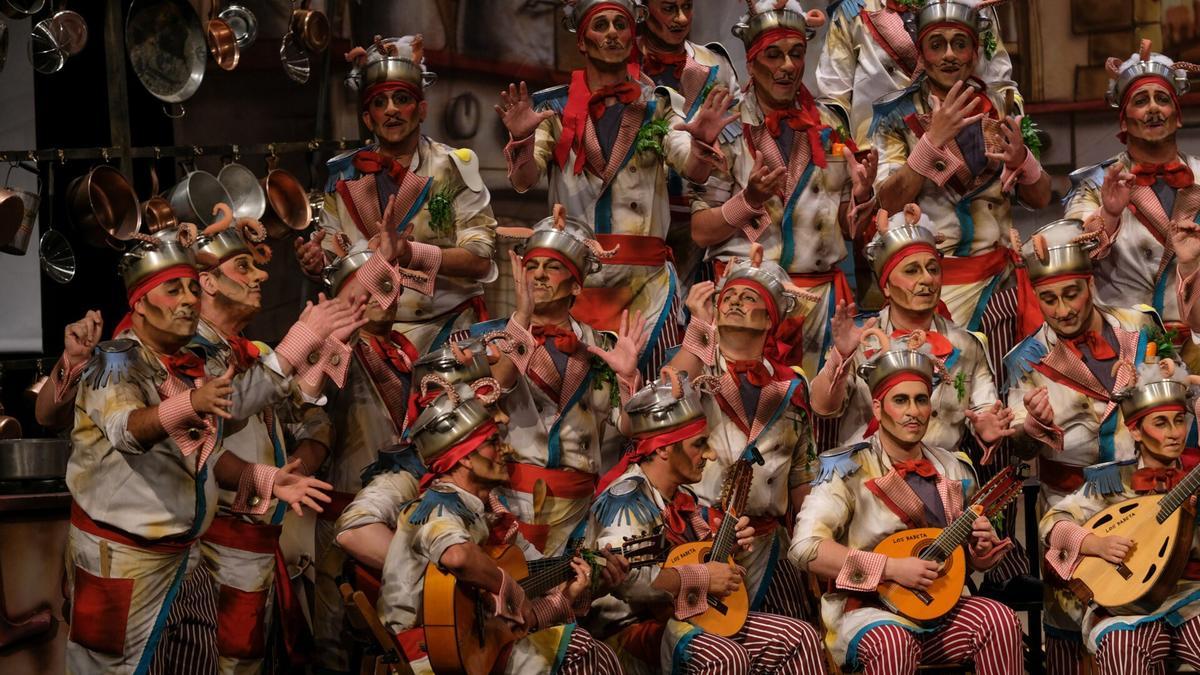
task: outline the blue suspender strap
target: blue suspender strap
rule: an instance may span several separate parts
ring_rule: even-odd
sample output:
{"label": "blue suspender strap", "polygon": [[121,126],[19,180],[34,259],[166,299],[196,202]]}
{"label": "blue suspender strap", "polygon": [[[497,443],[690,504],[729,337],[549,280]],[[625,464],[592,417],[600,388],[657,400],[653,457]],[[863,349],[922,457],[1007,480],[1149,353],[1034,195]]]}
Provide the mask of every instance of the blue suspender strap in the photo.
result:
{"label": "blue suspender strap", "polygon": [[955,206],[955,212],[960,225],[960,238],[953,255],[957,257],[965,257],[969,256],[975,228],[973,217],[970,211],[970,207],[972,200],[989,188],[999,177],[999,173],[982,186],[966,195]]}
{"label": "blue suspender strap", "polygon": [[[273,415],[270,415],[268,420],[263,420],[269,422],[268,429],[268,433],[271,440],[274,452],[274,457],[275,465],[282,468],[286,463],[286,457],[278,436],[276,423]],[[279,501],[273,514],[270,521],[272,525],[277,525],[281,524],[287,509],[287,505],[284,501]]]}
{"label": "blue suspender strap", "polygon": [[685,121],[690,121],[698,111],[705,98],[701,95],[715,83],[720,66],[711,66],[704,85],[689,109],[686,114]]}
{"label": "blue suspender strap", "polygon": [[782,224],[782,232],[783,244],[779,263],[785,270],[789,269],[793,259],[795,247],[794,234],[792,230],[793,214],[799,198],[814,173],[815,165],[810,161],[796,185],[785,206]]}
{"label": "blue suspender strap", "polygon": [[401,232],[407,225],[417,214],[424,205],[429,196],[433,182],[433,178],[428,178],[423,189],[409,210],[399,222],[397,229]]}
{"label": "blue suspender strap", "polygon": [[666,323],[673,311],[676,300],[677,282],[674,266],[669,263],[665,265],[668,272],[668,280],[667,299],[656,322],[651,335],[639,360],[639,369],[644,368],[649,361],[659,340]]}
{"label": "blue suspender strap", "polygon": [[740,458],[741,460],[762,465],[764,460],[757,447],[757,440],[765,435],[781,417],[783,413],[789,406],[795,392],[802,382],[799,378],[793,378],[789,384],[786,394],[760,431],[746,448]]}
{"label": "blue suspender strap", "polygon": [[554,469],[559,468],[561,461],[561,425],[567,414],[579,401],[589,389],[595,372],[591,370],[560,412],[548,433],[548,450],[546,468]]}
{"label": "blue suspender strap", "polygon": [[976,331],[980,330],[982,319],[989,301],[1002,279],[1005,278],[1003,274],[998,274],[985,286],[981,293],[971,317],[966,326],[967,331]]}
{"label": "blue suspender strap", "polygon": [[[612,234],[612,196],[611,192],[612,186],[610,182],[599,197],[594,208],[594,229],[596,234]],[[643,121],[643,127],[653,121],[657,106],[657,100],[648,101]],[[631,160],[637,150],[636,141],[630,148],[621,165],[621,170]]]}
{"label": "blue suspender strap", "polygon": [[954,367],[961,355],[961,350],[956,347],[954,347],[951,352],[944,361],[944,365],[947,371]]}

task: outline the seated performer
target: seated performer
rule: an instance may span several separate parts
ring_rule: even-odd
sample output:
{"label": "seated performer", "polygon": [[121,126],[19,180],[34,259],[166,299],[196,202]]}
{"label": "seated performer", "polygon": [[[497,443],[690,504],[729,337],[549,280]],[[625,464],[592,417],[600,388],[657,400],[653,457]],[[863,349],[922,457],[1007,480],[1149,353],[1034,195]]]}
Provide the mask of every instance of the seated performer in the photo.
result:
{"label": "seated performer", "polygon": [[790,319],[779,337],[791,347],[778,358],[787,365],[803,365],[807,373],[818,372],[833,337],[828,325],[837,303],[853,301],[849,282],[839,266],[848,253],[844,240],[855,235],[854,219],[870,215],[877,154],[866,156],[861,166],[854,157],[854,142],[842,136],[838,117],[816,102],[802,82],[809,33],[824,24],[825,14],[815,9],[805,13],[797,0],[782,3],[758,0],[753,13],[742,18],[734,31],[746,46],[750,87],[733,109],[742,124],[729,126],[720,141],[727,169],[715,172],[693,198],[692,236],[715,267],[711,278],[718,278],[730,259],[747,256],[754,243],[764,246],[766,260],[780,264],[797,286],[808,289],[820,299],[805,312],[802,323]]}
{"label": "seated performer", "polygon": [[[335,157],[328,163],[329,175],[320,232],[306,245],[297,240],[298,256],[310,276],[318,278],[329,257],[318,249],[323,244],[327,252],[336,254],[333,235],[341,233],[354,242],[369,239],[382,232],[412,226],[412,254],[436,255],[429,273],[437,292],[405,295],[398,306],[396,327],[421,353],[456,329],[487,319],[482,286],[495,280],[499,271],[493,262],[496,224],[490,205],[490,196],[480,174],[479,158],[470,148],[452,148],[420,134],[428,110],[424,92],[437,78],[423,67],[423,38],[419,35],[378,41],[368,49],[356,48],[346,56],[354,65],[348,82],[357,86],[364,126],[374,135],[376,144]],[[402,267],[413,267],[406,252],[397,260]],[[385,206],[395,196],[396,208],[385,214]]]}
{"label": "seated performer", "polygon": [[1200,366],[1200,352],[1187,343],[1188,328],[1168,287],[1175,264],[1169,241],[1174,221],[1194,222],[1200,209],[1200,202],[1180,196],[1197,190],[1195,171],[1200,170],[1200,160],[1181,152],[1176,139],[1183,118],[1178,97],[1188,90],[1188,73],[1197,70],[1197,65],[1175,62],[1166,56],[1150,51],[1150,40],[1143,40],[1140,52],[1121,62],[1116,58],[1109,58],[1109,104],[1119,109],[1120,137],[1127,150],[1100,164],[1078,170],[1071,175],[1075,187],[1067,200],[1066,217],[1085,221],[1085,229],[1100,233],[1099,246],[1092,252],[1098,299],[1106,304],[1123,307],[1150,305],[1159,313],[1167,329],[1176,331],[1176,347],[1184,347],[1184,359],[1191,366]]}
{"label": "seated performer", "polygon": [[[813,626],[797,619],[751,611],[743,627],[728,639],[705,631],[686,621],[708,609],[707,597],[724,598],[742,582],[742,570],[721,560],[664,569],[651,567],[633,570],[610,596],[597,600],[598,618],[613,635],[609,644],[617,644],[627,673],[641,672],[804,673],[824,673],[824,652]],[[664,377],[637,391],[624,406],[624,415],[636,445],[606,477],[609,482],[593,504],[590,531],[598,547],[620,546],[625,539],[662,527],[671,546],[709,539],[715,534],[689,486],[701,479],[707,463],[717,458],[708,444],[706,416],[699,392],[684,375],[664,367]],[[738,520],[737,540],[744,549],[753,543],[754,532],[745,516]]]}
{"label": "seated performer", "polygon": [[[1196,457],[1183,455],[1191,421],[1187,411],[1187,380],[1182,369],[1158,368],[1171,362],[1162,360],[1156,365],[1141,365],[1139,383],[1125,394],[1120,404],[1125,423],[1137,446],[1137,457],[1094,465],[1085,469],[1086,483],[1059,501],[1041,519],[1040,534],[1048,546],[1045,562],[1061,579],[1069,579],[1082,556],[1098,556],[1116,565],[1126,559],[1137,543],[1119,535],[1099,536],[1081,526],[1103,509],[1141,495],[1167,492],[1183,479],[1196,463]],[[1165,660],[1170,657],[1200,668],[1200,605],[1195,598],[1200,589],[1200,570],[1197,566],[1198,545],[1194,531],[1188,533],[1190,554],[1185,573],[1156,610],[1140,616],[1118,614],[1090,604],[1082,620],[1087,650],[1095,655],[1101,675],[1128,675],[1165,672]]]}
{"label": "seated performer", "polygon": [[942,297],[955,323],[969,330],[979,330],[991,295],[1002,287],[1011,269],[1008,235],[1012,222],[1011,193],[1032,209],[1044,208],[1051,200],[1050,179],[1026,145],[1022,132],[1019,96],[1011,85],[991,86],[973,77],[980,52],[980,16],[975,6],[954,0],[929,0],[917,14],[918,42],[926,72],[908,88],[878,101],[871,129],[880,158],[877,192],[880,206],[892,213],[915,201],[933,221],[943,259],[944,283]]}
{"label": "seated performer", "polygon": [[[932,411],[934,360],[924,353],[904,348],[880,352],[872,361],[868,384],[879,429],[867,442],[822,454],[820,473],[796,520],[789,557],[797,565],[833,583],[834,589],[821,598],[821,616],[827,632],[826,643],[838,663],[874,675],[912,674],[920,664],[958,663],[969,659],[979,675],[1018,673],[1021,668],[1021,629],[1013,610],[991,599],[964,595],[936,627],[918,625],[883,608],[874,592],[886,580],[914,590],[928,588],[938,575],[939,563],[915,557],[892,558],[871,551],[886,536],[914,527],[944,527],[958,516],[979,485],[968,457],[923,443]],[[1007,551],[1010,542],[998,540],[990,522],[981,515],[974,523],[966,554],[972,569],[988,569]]]}
{"label": "seated performer", "polygon": [[553,216],[539,222],[525,245],[523,258],[511,253],[517,306],[505,329],[509,343],[494,368],[498,382],[505,393],[501,406],[509,417],[508,437],[515,451],[508,485],[497,490],[519,521],[522,534],[545,555],[559,555],[570,538],[581,536],[600,470],[601,444],[616,431],[613,412],[623,392],[626,396],[637,387],[639,354],[649,336],[642,315],[625,316],[616,341],[570,314],[589,276],[597,272],[603,252],[585,222],[567,216],[563,207],[556,205]]}
{"label": "seated performer", "polygon": [[691,317],[682,348],[669,364],[695,378],[707,374],[719,378],[718,392],[704,400],[710,433],[708,439],[717,459],[707,464],[702,480],[693,487],[702,504],[713,505],[719,500],[725,472],[753,443],[765,462],[753,467],[754,489],[744,510],[757,534],[753,548],[739,553],[738,562],[747,569],[746,582],[754,610],[805,619],[805,585],[785,556],[789,532],[780,522],[798,509],[806,493],[816,455],[808,406],[808,386],[802,376],[773,357],[779,352],[776,332],[805,293],[792,285],[780,265],[762,260],[762,246],[753,245],[750,260],[730,264],[716,286],[712,281],[695,284],[687,299]]}
{"label": "seated performer", "polygon": [[585,613],[591,567],[578,558],[573,562],[576,578],[543,598],[527,599],[521,586],[481,547],[488,545],[513,544],[521,548],[529,560],[542,556],[519,534],[514,518],[492,490],[508,481],[507,459],[510,451],[486,406],[473,398],[461,399],[456,389],[445,383],[446,393],[422,412],[410,434],[429,470],[421,480],[423,494],[405,507],[397,522],[397,531],[387,553],[378,608],[383,624],[396,633],[415,674],[431,674],[422,625],[424,576],[432,563],[456,577],[458,582],[479,588],[481,597],[492,600],[495,613],[532,633],[514,643],[503,673],[621,673],[613,651],[576,625],[560,625],[573,621],[575,605]]}
{"label": "seated performer", "polygon": [[653,86],[629,60],[635,46],[635,0],[580,0],[566,6],[568,28],[576,33],[579,52],[585,56],[584,68],[573,72],[570,83],[530,95],[524,85],[510,84],[496,108],[511,136],[505,150],[510,180],[517,192],[527,192],[545,175],[549,183],[549,203],[564,205],[571,214],[585,220],[604,248],[615,252],[597,273],[590,275],[571,312],[578,320],[598,330],[618,331],[624,312],[641,313],[652,327],[652,337],[639,355],[642,373],[656,373],[664,360],[667,349],[679,343],[679,280],[665,241],[669,227],[668,168],[674,168],[684,179],[703,183],[719,158],[713,146],[719,133],[733,118],[725,115],[732,96],[723,86],[714,88],[687,122],[682,98],[670,89]]}
{"label": "seated performer", "polygon": [[237,491],[229,510],[261,517],[276,497],[300,512],[305,505],[320,512],[327,483],[298,475],[296,463],[284,467],[246,462],[232,452],[219,452],[225,427],[250,417],[288,395],[293,371],[315,370],[308,357],[339,349],[331,336],[354,330],[359,310],[343,300],[310,305],[276,350],[240,373],[218,353],[193,343],[200,314],[200,285],[190,238],[170,228],[140,238],[120,260],[120,272],[129,297],[130,314],[118,325],[117,339],[101,343],[84,372],[76,403],[76,417],[66,478],[73,500],[66,569],[71,611],[66,660],[70,671],[118,673],[217,671],[216,616],[200,610],[217,605],[216,590],[193,548],[218,511],[218,487]]}

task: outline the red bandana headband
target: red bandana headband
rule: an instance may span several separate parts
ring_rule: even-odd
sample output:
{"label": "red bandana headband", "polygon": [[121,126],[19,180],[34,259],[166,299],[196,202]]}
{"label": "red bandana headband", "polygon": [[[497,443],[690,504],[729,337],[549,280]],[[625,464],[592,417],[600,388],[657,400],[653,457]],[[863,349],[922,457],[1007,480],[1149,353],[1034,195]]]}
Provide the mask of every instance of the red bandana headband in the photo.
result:
{"label": "red bandana headband", "polygon": [[625,453],[615,466],[603,475],[597,485],[596,494],[602,493],[611,483],[624,474],[630,465],[638,463],[652,454],[659,448],[667,447],[675,443],[682,442],[706,432],[708,420],[704,417],[700,417],[680,427],[664,432],[643,437],[639,439],[633,448]]}
{"label": "red bandana headband", "polygon": [[756,291],[762,298],[767,307],[768,313],[770,317],[772,328],[778,326],[780,320],[779,309],[776,304],[773,297],[763,285],[757,282],[747,278],[740,278],[728,282],[721,293],[721,298],[734,287],[741,286],[746,286]]}
{"label": "red bandana headband", "polygon": [[[1157,74],[1149,74],[1136,79],[1127,89],[1121,100],[1119,111],[1119,120],[1123,123],[1126,118],[1126,108],[1134,93],[1142,88],[1151,84],[1165,84],[1165,88],[1171,97],[1179,125],[1183,124],[1182,110],[1174,84]],[[1128,140],[1127,133],[1122,131],[1116,134],[1121,143],[1126,144]]]}
{"label": "red bandana headband", "polygon": [[928,34],[934,30],[941,28],[955,28],[963,31],[970,36],[974,48],[978,49],[979,41],[977,31],[973,28],[965,24],[954,21],[944,21],[931,24],[925,27],[919,32],[917,42],[918,49],[920,49],[921,43]]}
{"label": "red bandana headband", "polygon": [[[177,265],[160,271],[144,279],[128,291],[128,307],[132,310],[139,300],[156,287],[170,280],[184,278],[199,280],[199,274],[195,268],[189,265]],[[113,337],[132,327],[132,311],[123,317],[114,330]]]}
{"label": "red bandana headband", "polygon": [[1064,281],[1078,279],[1088,280],[1092,279],[1092,274],[1085,272],[1074,272],[1048,276],[1044,277],[1032,282],[1032,286],[1035,288],[1049,284]]}
{"label": "red bandana headband", "polygon": [[1154,413],[1161,412],[1174,412],[1185,413],[1186,410],[1183,404],[1177,403],[1169,403],[1144,409],[1125,421],[1127,428],[1133,429],[1144,418]]}
{"label": "red bandana headband", "polygon": [[910,371],[901,371],[889,376],[876,385],[872,392],[872,396],[873,400],[878,401],[882,400],[892,388],[906,382],[921,382],[932,390],[932,383],[925,377],[917,373]]}
{"label": "red bandana headband", "polygon": [[[627,8],[616,2],[609,2],[596,4],[584,14],[576,24],[577,42],[582,43],[587,26],[594,15],[600,11],[611,10],[617,10],[626,18],[636,35],[636,22],[634,16],[629,12]],[[635,52],[638,50],[631,50]]]}
{"label": "red bandana headband", "polygon": [[583,283],[583,276],[576,264],[560,252],[554,249],[541,247],[527,250],[522,258],[523,263],[534,258],[539,257],[551,258],[560,262],[568,269],[575,281],[581,284]]}
{"label": "red bandana headband", "polygon": [[487,421],[466,437],[434,460],[429,466],[428,473],[420,480],[420,488],[425,489],[436,478],[452,470],[458,461],[474,452],[494,435],[499,432],[499,428],[494,421]]}
{"label": "red bandana headband", "polygon": [[409,82],[396,80],[391,80],[372,85],[363,92],[362,101],[362,106],[364,110],[368,107],[371,101],[376,95],[397,90],[402,90],[406,91],[418,101],[424,100],[423,90]]}
{"label": "red bandana headband", "polygon": [[907,258],[918,253],[926,252],[938,256],[937,248],[926,242],[915,242],[905,246],[887,260],[882,268],[880,277],[878,281],[881,290],[885,288],[891,273],[898,266]]}
{"label": "red bandana headband", "polygon": [[747,63],[753,62],[764,50],[776,42],[789,38],[799,38],[807,42],[807,36],[805,32],[786,27],[779,27],[762,32],[756,37],[747,50],[746,57]]}

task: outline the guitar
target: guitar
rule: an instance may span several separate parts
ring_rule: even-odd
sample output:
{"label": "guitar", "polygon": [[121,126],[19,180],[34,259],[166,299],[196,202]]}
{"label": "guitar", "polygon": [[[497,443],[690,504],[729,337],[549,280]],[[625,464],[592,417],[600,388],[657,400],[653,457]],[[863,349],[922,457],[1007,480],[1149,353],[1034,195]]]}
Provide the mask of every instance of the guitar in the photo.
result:
{"label": "guitar", "polygon": [[[430,563],[426,570],[423,594],[422,621],[425,633],[425,644],[432,669],[439,675],[454,674],[483,675],[503,666],[512,643],[524,636],[525,630],[513,627],[506,619],[495,616],[489,594],[473,586],[459,582],[455,576]],[[527,561],[522,550],[515,545],[483,546],[499,567],[516,579],[528,598],[535,598],[545,594],[560,584],[575,578],[571,563],[574,556],[581,556],[595,565],[603,565],[600,551],[573,549],[560,556]],[[660,564],[666,544],[661,526],[650,533],[625,539],[623,545],[614,551],[628,560],[632,569]]]}
{"label": "guitar", "polygon": [[1146,614],[1157,608],[1174,589],[1188,562],[1197,513],[1188,499],[1200,489],[1200,466],[1194,468],[1173,488],[1165,494],[1150,494],[1130,499],[1101,510],[1083,526],[1099,537],[1118,535],[1135,541],[1124,563],[1114,564],[1095,556],[1081,556],[1068,586],[1084,603],[1093,602],[1108,609],[1115,614]]}
{"label": "guitar", "polygon": [[[736,524],[745,506],[751,485],[752,469],[751,461],[742,458],[730,466],[722,488],[720,502],[724,517],[712,539],[701,542],[691,542],[677,546],[671,550],[663,564],[664,569],[686,565],[701,564],[711,561],[726,561],[735,565],[733,555],[737,545]],[[704,613],[688,619],[691,623],[709,633],[724,637],[737,633],[745,623],[749,610],[748,594],[743,581],[734,592],[721,599],[708,595],[706,600],[709,607]]]}
{"label": "guitar", "polygon": [[953,609],[962,595],[967,571],[963,545],[971,535],[974,521],[981,515],[991,519],[1020,493],[1028,472],[1027,465],[1015,464],[1006,467],[983,485],[963,513],[946,528],[922,528],[905,530],[887,537],[874,547],[874,552],[894,558],[918,557],[923,560],[940,562],[941,567],[937,578],[928,589],[912,589],[890,581],[880,583],[878,593],[883,604],[891,611],[917,622],[934,622]]}

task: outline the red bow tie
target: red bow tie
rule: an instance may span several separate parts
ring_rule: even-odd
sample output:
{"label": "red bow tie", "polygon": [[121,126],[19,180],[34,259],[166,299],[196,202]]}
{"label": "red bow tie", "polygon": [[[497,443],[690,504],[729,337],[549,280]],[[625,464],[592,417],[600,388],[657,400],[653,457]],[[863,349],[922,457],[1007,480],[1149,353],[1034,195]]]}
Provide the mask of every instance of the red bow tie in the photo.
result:
{"label": "red bow tie", "polygon": [[897,0],[886,0],[886,8],[897,13],[913,12],[914,8],[901,3]]}
{"label": "red bow tie", "polygon": [[681,78],[688,59],[686,51],[675,53],[663,53],[646,50],[643,60],[643,71],[650,76],[661,74],[668,66],[672,67],[676,79]]}
{"label": "red bow tie", "polygon": [[640,86],[633,82],[627,81],[619,84],[606,86],[592,93],[589,99],[589,113],[593,119],[597,119],[603,115],[606,107],[606,98],[615,97],[623,104],[627,105],[637,100],[642,92]]}
{"label": "red bow tie", "polygon": [[375,336],[365,336],[372,349],[389,363],[400,373],[411,373],[411,362],[416,359],[413,355],[404,353],[396,344],[402,344],[403,336],[393,331],[388,340]]}
{"label": "red bow tie", "polygon": [[517,532],[517,520],[514,514],[510,512],[494,494],[489,494],[488,509],[486,516],[489,523],[489,538],[488,543],[492,545],[498,545],[510,543]]}
{"label": "red bow tie", "polygon": [[1105,360],[1116,358],[1117,354],[1112,347],[1104,338],[1102,334],[1096,331],[1087,331],[1082,335],[1066,341],[1066,346],[1077,356],[1083,359],[1082,347],[1086,345],[1089,349],[1094,359]]}
{"label": "red bow tie", "polygon": [[921,459],[911,460],[894,463],[893,470],[903,478],[909,473],[913,473],[924,478],[929,479],[936,477],[937,473],[936,469],[931,462],[923,458]]}
{"label": "red bow tie", "polygon": [[698,509],[694,496],[683,490],[678,490],[672,500],[666,504],[662,514],[667,533],[667,537],[676,545],[689,542],[692,538],[688,536],[687,526],[692,522],[692,516]]}
{"label": "red bow tie", "polygon": [[1135,177],[1135,183],[1140,186],[1149,186],[1154,184],[1160,176],[1170,187],[1178,189],[1185,187],[1194,183],[1194,177],[1190,168],[1184,163],[1177,161],[1162,164],[1136,163],[1131,170]]}
{"label": "red bow tie", "polygon": [[159,358],[169,372],[177,377],[187,377],[195,380],[205,377],[205,361],[193,352],[187,349],[172,355],[163,355]]}
{"label": "red bow tie", "polygon": [[785,123],[792,129],[798,131],[806,130],[818,124],[819,120],[814,119],[813,115],[802,109],[793,108],[791,109],[770,111],[766,117],[765,124],[770,134],[774,137],[778,137],[782,130],[781,123]]}
{"label": "red bow tie", "polygon": [[1164,492],[1169,490],[1177,484],[1188,474],[1179,468],[1142,468],[1135,471],[1132,477],[1131,486],[1135,492],[1143,493],[1152,492]]}
{"label": "red bow tie", "polygon": [[235,367],[238,372],[243,372],[250,369],[253,364],[259,359],[261,353],[257,346],[250,340],[241,336],[234,336],[227,339]]}
{"label": "red bow tie", "polygon": [[573,331],[556,326],[548,325],[536,325],[530,330],[539,345],[544,345],[548,339],[553,341],[554,346],[559,352],[570,355],[580,350],[580,341]]}
{"label": "red bow tie", "polygon": [[355,168],[359,171],[366,174],[375,174],[381,172],[387,172],[393,180],[398,183],[407,170],[407,168],[394,161],[394,159],[373,151],[364,150],[355,154],[353,161]]}
{"label": "red bow tie", "polygon": [[[943,358],[951,354],[954,348],[952,343],[943,335],[934,331],[925,331],[926,342],[932,347],[934,355],[940,358]],[[895,339],[906,337],[910,334],[910,332],[899,330],[894,330],[891,337]]]}
{"label": "red bow tie", "polygon": [[751,360],[738,361],[732,360],[727,360],[726,364],[729,372],[733,373],[735,377],[744,374],[752,385],[758,387],[766,386],[772,379],[770,373],[761,361]]}

